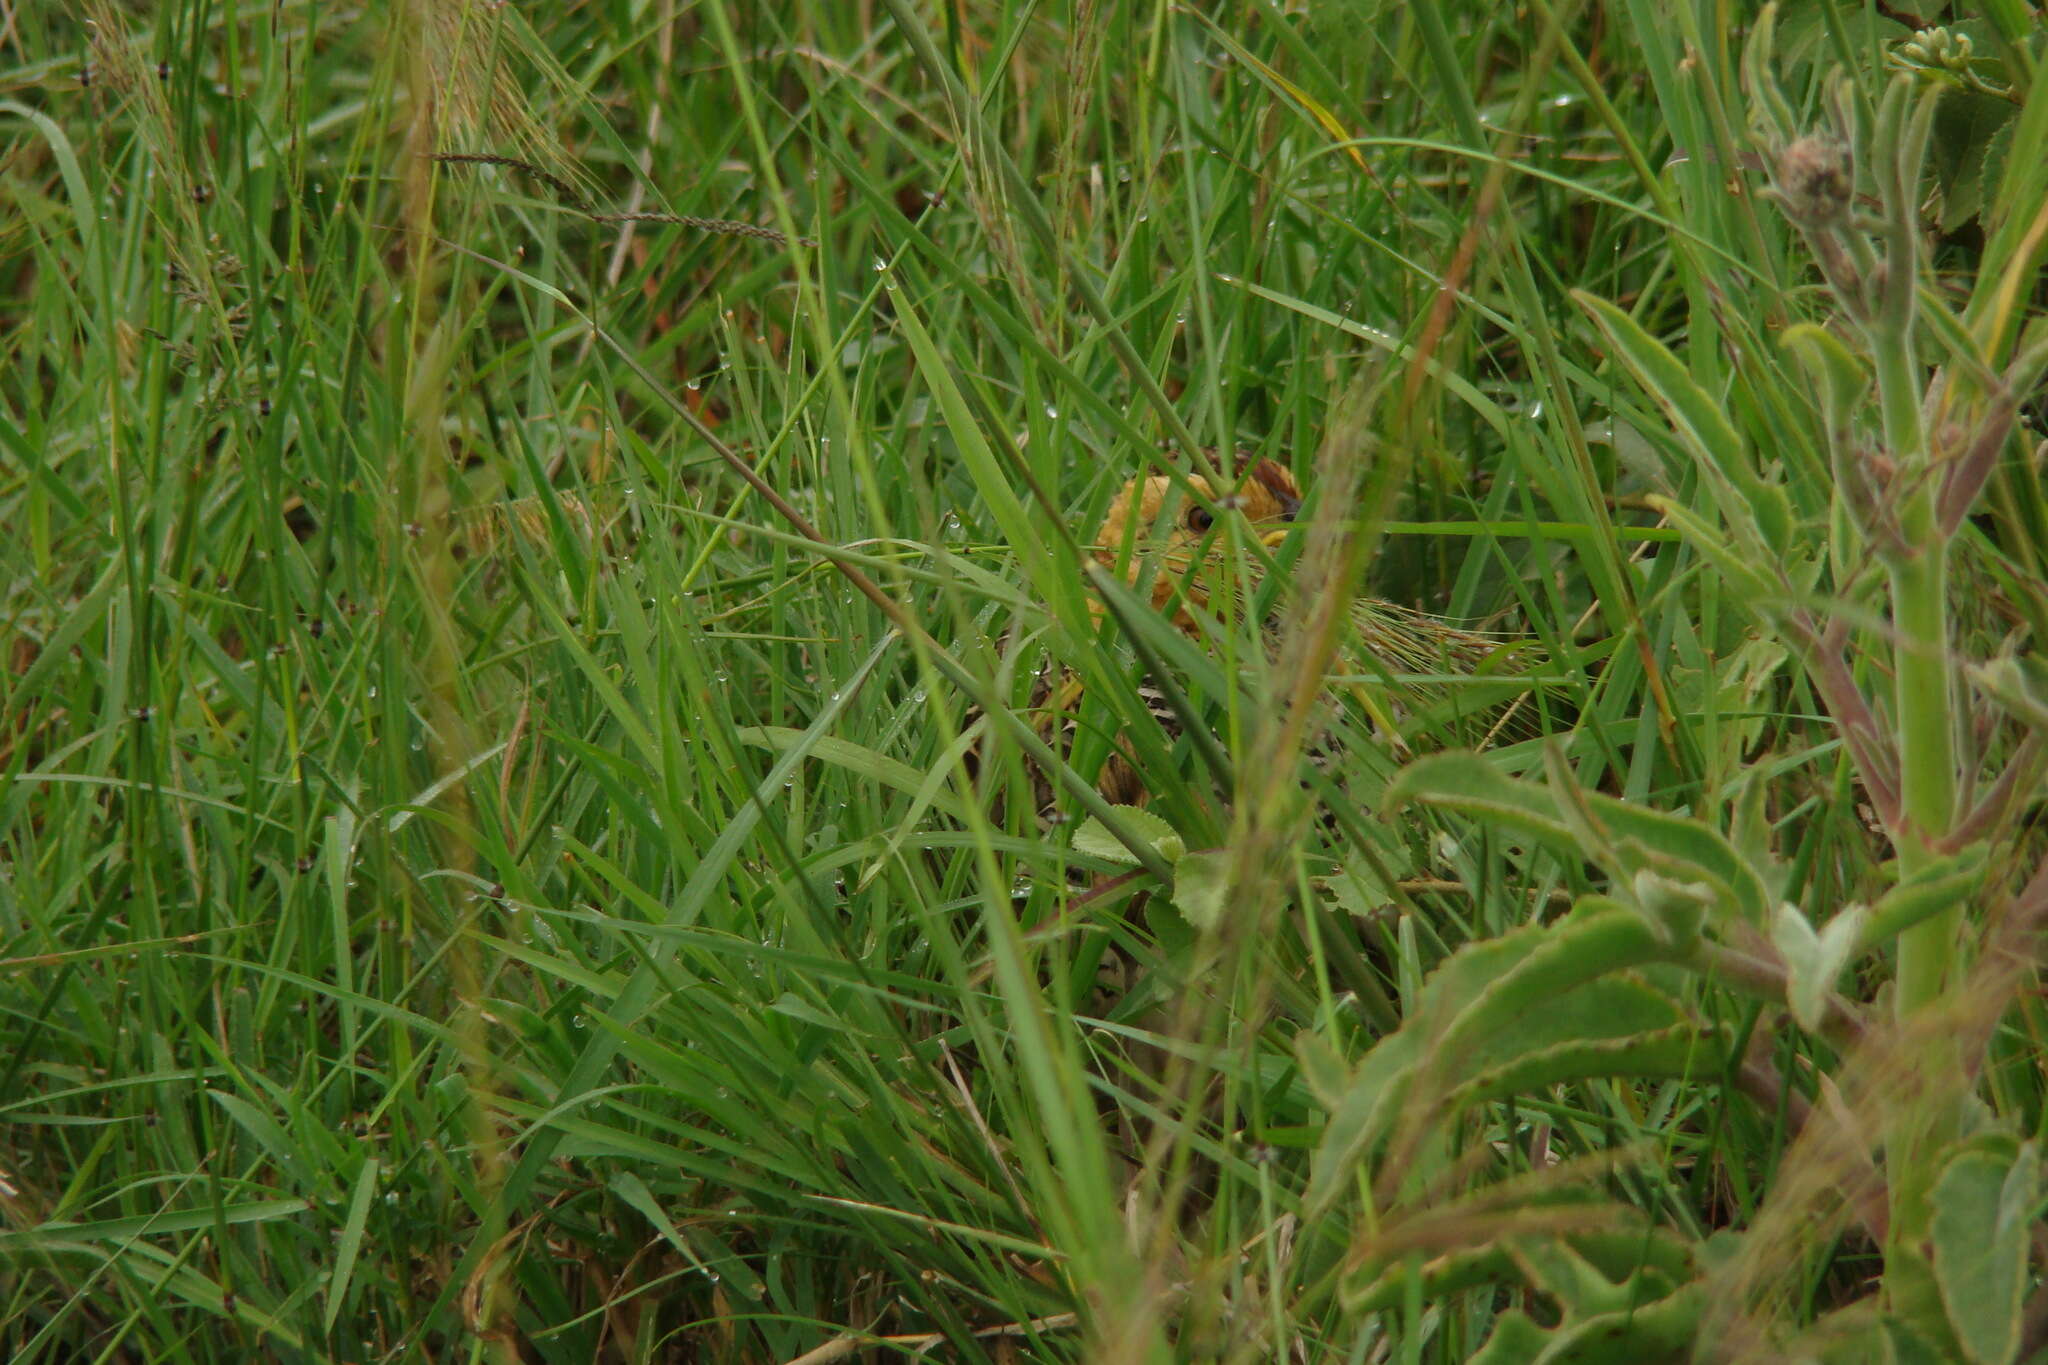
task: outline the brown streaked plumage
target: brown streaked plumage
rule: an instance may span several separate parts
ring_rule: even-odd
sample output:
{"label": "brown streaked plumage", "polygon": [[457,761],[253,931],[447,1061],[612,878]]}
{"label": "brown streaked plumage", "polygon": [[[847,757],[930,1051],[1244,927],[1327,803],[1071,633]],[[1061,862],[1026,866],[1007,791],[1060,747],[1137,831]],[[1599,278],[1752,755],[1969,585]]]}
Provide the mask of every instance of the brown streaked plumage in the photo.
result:
{"label": "brown streaked plumage", "polygon": [[[1256,531],[1272,536],[1295,518],[1303,499],[1292,473],[1271,459],[1240,460],[1237,486],[1219,495],[1204,475],[1187,475],[1184,490],[1176,490],[1176,480],[1164,476],[1138,477],[1127,482],[1112,501],[1095,540],[1095,558],[1113,571],[1122,563],[1127,580],[1136,586],[1148,570],[1155,569],[1151,591],[1154,608],[1162,610],[1186,587],[1176,623],[1191,631],[1194,621],[1188,610],[1207,606],[1207,593],[1200,581],[1187,575],[1195,553],[1206,545],[1209,559],[1219,555],[1227,541],[1204,500],[1240,517]],[[1162,525],[1163,514],[1170,500],[1177,502],[1172,522]]]}
{"label": "brown streaked plumage", "polygon": [[[1183,483],[1162,475],[1130,479],[1112,500],[1092,548],[1097,561],[1136,586],[1149,582],[1149,601],[1192,637],[1203,635],[1200,617],[1235,617],[1250,610],[1259,585],[1255,564],[1239,575],[1223,571],[1233,541],[1210,508],[1244,519],[1239,532],[1272,547],[1284,538],[1302,505],[1302,494],[1290,471],[1270,459],[1239,459],[1236,484],[1219,495],[1203,475],[1188,475]],[[1512,641],[1465,630],[1427,614],[1364,596],[1352,603],[1352,634],[1332,681],[1402,747],[1405,743],[1394,727],[1413,704],[1431,695],[1427,684],[1401,681],[1419,674],[1466,674],[1487,671],[1513,650]],[[1083,682],[1072,669],[1060,669],[1042,679],[1031,701],[1040,735],[1063,757],[1072,754],[1082,708]],[[1144,805],[1150,794],[1130,748],[1119,736],[1095,777],[1099,792],[1113,804]],[[1176,733],[1181,720],[1152,688],[1139,691],[1165,730]],[[1034,773],[1034,797],[1041,815],[1051,819],[1057,805],[1049,775]],[[1277,640],[1276,622],[1267,621],[1263,634]]]}

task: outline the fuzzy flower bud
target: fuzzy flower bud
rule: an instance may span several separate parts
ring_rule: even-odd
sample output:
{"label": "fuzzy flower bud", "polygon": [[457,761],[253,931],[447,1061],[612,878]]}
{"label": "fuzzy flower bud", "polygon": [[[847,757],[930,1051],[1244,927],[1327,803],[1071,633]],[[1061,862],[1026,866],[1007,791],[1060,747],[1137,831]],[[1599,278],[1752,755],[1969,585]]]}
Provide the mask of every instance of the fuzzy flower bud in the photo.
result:
{"label": "fuzzy flower bud", "polygon": [[1846,219],[1853,193],[1852,160],[1848,148],[1832,139],[1809,134],[1788,145],[1780,154],[1774,178],[1788,217],[1806,227],[1828,227]]}

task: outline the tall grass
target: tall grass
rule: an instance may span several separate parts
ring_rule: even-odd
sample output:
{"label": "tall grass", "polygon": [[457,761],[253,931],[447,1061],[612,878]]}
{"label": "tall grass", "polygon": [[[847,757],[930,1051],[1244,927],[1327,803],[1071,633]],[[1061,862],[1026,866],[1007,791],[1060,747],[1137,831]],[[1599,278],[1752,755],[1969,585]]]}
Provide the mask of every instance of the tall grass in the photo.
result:
{"label": "tall grass", "polygon": [[[0,622],[0,1347],[14,1361],[171,1360],[1146,1359],[2026,1358],[2048,1317],[2035,1293],[2043,1022],[2030,964],[2039,917],[2044,511],[2023,418],[2038,380],[2043,120],[2031,19],[1991,3],[1916,41],[1883,10],[1796,7],[1749,53],[1756,15],[1706,6],[779,5],[230,7],[78,0],[9,12],[0,221]],[[1272,552],[1226,524],[1220,554],[1281,623],[1190,642],[1088,553],[1108,500],[1133,475],[1214,471],[1239,447],[1292,466],[1310,492],[1300,535]],[[1521,678],[1426,679],[1431,707],[1385,685],[1344,634],[1361,593],[1525,639]],[[1084,693],[1071,752],[1047,752],[1032,710],[1039,677],[1066,669]],[[1092,777],[1118,742],[1149,779],[1145,812],[1104,808]],[[1039,825],[1032,773],[1051,771],[1065,821]]]}

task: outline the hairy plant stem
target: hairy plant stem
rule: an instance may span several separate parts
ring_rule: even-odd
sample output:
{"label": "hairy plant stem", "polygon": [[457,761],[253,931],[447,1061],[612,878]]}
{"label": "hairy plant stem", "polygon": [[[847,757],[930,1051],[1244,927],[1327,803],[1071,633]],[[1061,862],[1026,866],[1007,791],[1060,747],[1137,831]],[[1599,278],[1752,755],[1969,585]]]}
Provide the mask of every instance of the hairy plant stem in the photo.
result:
{"label": "hairy plant stem", "polygon": [[[1899,541],[1886,551],[1894,633],[1893,674],[1899,761],[1899,814],[1892,836],[1903,876],[1912,876],[1930,863],[1954,819],[1957,786],[1953,687],[1948,656],[1947,543],[1936,514],[1935,482],[1931,475],[1919,370],[1914,358],[1911,282],[1918,275],[1914,244],[1909,237],[1893,242],[1888,261],[1893,283],[1868,333],[1874,360],[1887,450],[1894,464],[1893,486],[1905,494],[1898,512]],[[1937,1175],[1938,1155],[1956,1126],[1953,1106],[1906,1105],[1893,1118],[1887,1140],[1891,1211],[1887,1242],[1888,1267],[1917,1261],[1931,1214],[1928,1197]],[[1939,1004],[1953,982],[1962,911],[1960,906],[1940,913],[1900,934],[1893,1010],[1901,1024]],[[1960,1055],[1928,1055],[1921,1064],[1945,1072],[1964,1063]],[[1914,1293],[1912,1274],[1896,1282],[1887,1273],[1887,1289],[1900,1296]]]}
{"label": "hairy plant stem", "polygon": [[[1903,875],[1913,875],[1935,856],[1935,847],[1955,818],[1956,788],[1954,693],[1948,656],[1947,545],[1936,517],[1934,484],[1929,474],[1918,368],[1913,359],[1911,304],[1904,309],[1890,309],[1870,328],[1887,448],[1907,497],[1899,512],[1900,545],[1887,555],[1892,603],[1896,721],[1899,731],[1901,817],[1893,833]],[[1952,973],[1961,911],[1956,909],[1934,917],[1904,934],[1900,940],[1895,1010],[1902,1020],[1940,997]]]}

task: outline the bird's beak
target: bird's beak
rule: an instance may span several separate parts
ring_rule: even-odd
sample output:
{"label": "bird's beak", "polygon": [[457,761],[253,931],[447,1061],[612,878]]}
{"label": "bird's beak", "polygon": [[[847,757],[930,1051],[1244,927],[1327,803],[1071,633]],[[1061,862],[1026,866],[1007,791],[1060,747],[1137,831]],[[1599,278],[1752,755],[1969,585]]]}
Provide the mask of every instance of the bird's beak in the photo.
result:
{"label": "bird's beak", "polygon": [[1291,533],[1291,528],[1283,527],[1265,532],[1259,536],[1260,543],[1269,549],[1277,549],[1282,545]]}

